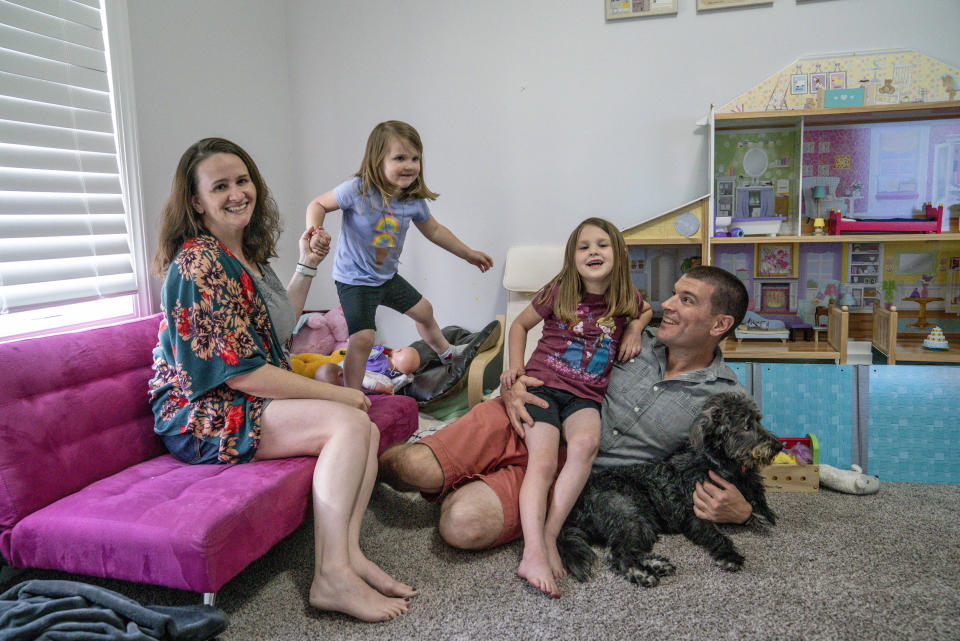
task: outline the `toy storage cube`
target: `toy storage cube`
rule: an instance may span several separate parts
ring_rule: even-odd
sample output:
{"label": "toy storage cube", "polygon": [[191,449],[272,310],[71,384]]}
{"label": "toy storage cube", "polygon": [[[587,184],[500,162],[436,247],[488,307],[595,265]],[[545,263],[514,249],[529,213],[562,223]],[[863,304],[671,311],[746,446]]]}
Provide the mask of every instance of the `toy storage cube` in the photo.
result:
{"label": "toy storage cube", "polygon": [[768,465],[760,470],[766,492],[781,492],[810,493],[818,491],[819,483],[819,449],[816,437],[812,433],[802,437],[787,437],[779,439],[785,450],[801,442],[811,449],[813,464],[784,464]]}

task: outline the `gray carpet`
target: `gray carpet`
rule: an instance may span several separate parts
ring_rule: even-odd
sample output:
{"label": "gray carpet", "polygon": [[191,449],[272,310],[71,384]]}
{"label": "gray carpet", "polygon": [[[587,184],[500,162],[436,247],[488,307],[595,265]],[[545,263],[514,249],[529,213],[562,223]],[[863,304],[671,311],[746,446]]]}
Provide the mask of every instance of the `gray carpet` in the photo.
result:
{"label": "gray carpet", "polygon": [[[631,640],[638,639],[824,639],[879,640],[960,639],[960,486],[882,483],[879,495],[860,497],[823,490],[815,494],[771,494],[768,499],[781,521],[767,534],[729,527],[736,544],[748,559],[741,573],[725,573],[714,566],[705,552],[678,536],[663,537],[655,550],[673,560],[679,571],[652,589],[637,588],[600,567],[592,583],[562,582],[563,598],[554,601],[541,596],[514,575],[521,546],[517,543],[490,552],[470,553],[453,550],[440,541],[433,526],[438,510],[413,494],[399,494],[382,485],[376,489],[363,529],[362,544],[368,556],[398,578],[422,589],[408,612],[390,623],[363,624],[341,615],[311,611],[306,601],[312,565],[312,532],[307,524],[221,589],[216,602],[233,620],[221,640],[379,639],[523,639]],[[179,605],[198,602],[198,596],[187,592],[51,572],[29,571],[18,578],[68,578],[88,581],[121,592],[145,604]]]}

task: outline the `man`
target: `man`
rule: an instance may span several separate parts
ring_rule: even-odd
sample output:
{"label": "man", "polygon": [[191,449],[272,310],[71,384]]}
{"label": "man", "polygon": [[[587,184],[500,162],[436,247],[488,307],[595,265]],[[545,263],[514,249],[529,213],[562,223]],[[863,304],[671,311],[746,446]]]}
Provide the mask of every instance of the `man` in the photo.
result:
{"label": "man", "polygon": [[[739,279],[717,267],[695,266],[675,283],[673,296],[663,303],[663,319],[657,331],[646,330],[641,351],[633,360],[614,364],[602,408],[602,430],[594,468],[629,464],[665,458],[688,439],[690,426],[708,395],[731,391],[746,393],[724,361],[717,345],[741,323],[748,305],[747,291]],[[418,489],[430,499],[443,499],[439,527],[440,535],[450,545],[464,549],[483,549],[521,538],[518,498],[527,457],[523,439],[524,427],[534,423],[524,405],[531,402],[545,408],[547,402],[528,393],[525,388],[543,384],[540,380],[523,377],[501,397],[478,405],[461,419],[416,443],[395,445],[380,455],[381,479],[399,490]],[[696,516],[718,523],[743,523],[753,520],[752,507],[733,485],[711,471],[711,481],[698,485],[693,497]]]}

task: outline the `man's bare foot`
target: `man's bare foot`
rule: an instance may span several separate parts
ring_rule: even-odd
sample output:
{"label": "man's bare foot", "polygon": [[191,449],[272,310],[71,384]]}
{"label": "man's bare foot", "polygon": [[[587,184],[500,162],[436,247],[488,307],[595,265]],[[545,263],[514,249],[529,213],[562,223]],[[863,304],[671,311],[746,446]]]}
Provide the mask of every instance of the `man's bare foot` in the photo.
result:
{"label": "man's bare foot", "polygon": [[545,544],[547,559],[554,578],[558,580],[566,577],[568,573],[561,560],[556,544],[556,539],[552,540],[547,540]]}
{"label": "man's bare foot", "polygon": [[387,597],[372,588],[362,579],[350,570],[337,572],[319,573],[314,578],[310,591],[309,602],[312,607],[322,610],[338,611],[367,622],[378,622],[393,619],[407,609],[409,601],[402,598]]}
{"label": "man's bare foot", "polygon": [[545,559],[536,559],[532,558],[528,559],[525,555],[518,567],[517,571],[517,575],[525,579],[534,587],[545,594],[553,598],[558,598],[561,596],[549,565]]}
{"label": "man's bare foot", "polygon": [[368,559],[360,551],[351,551],[350,555],[353,568],[357,575],[365,581],[368,585],[384,595],[390,597],[411,598],[419,595],[418,590],[394,579],[377,565]]}

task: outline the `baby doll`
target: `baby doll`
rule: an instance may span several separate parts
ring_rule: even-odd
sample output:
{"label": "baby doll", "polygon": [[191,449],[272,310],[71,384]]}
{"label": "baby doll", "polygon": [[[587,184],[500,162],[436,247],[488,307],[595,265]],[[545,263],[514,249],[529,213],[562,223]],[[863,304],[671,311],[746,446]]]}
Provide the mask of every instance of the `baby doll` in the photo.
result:
{"label": "baby doll", "polygon": [[[413,380],[413,374],[421,364],[419,354],[414,347],[405,347],[392,349],[376,344],[368,357],[362,384],[362,389],[367,392],[382,394],[391,394]],[[342,365],[333,363],[327,363],[320,366],[314,375],[314,379],[337,385],[344,386],[344,381]]]}

